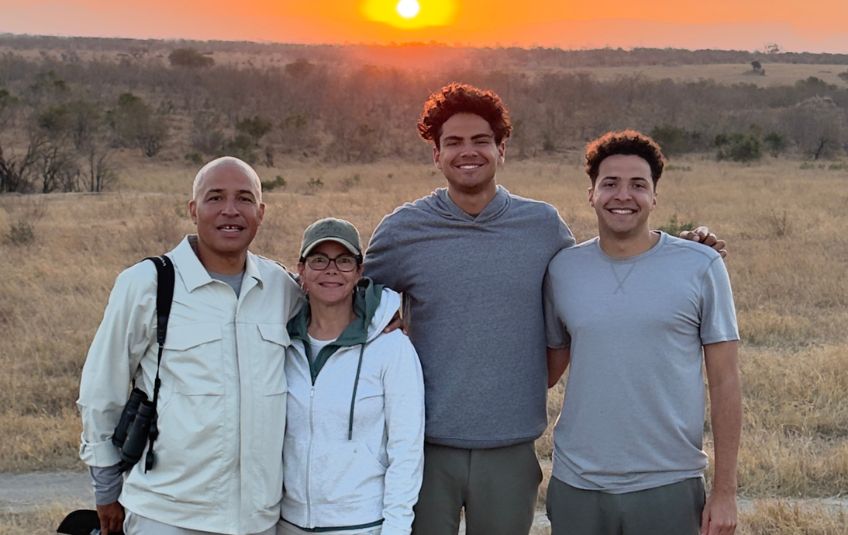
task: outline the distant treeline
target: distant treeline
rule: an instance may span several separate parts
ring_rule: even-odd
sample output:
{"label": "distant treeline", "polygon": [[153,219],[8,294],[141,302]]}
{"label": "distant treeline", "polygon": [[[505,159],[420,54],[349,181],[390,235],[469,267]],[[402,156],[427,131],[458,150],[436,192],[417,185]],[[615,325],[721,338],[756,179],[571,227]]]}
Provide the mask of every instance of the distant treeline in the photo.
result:
{"label": "distant treeline", "polygon": [[[280,157],[340,162],[369,162],[381,158],[422,159],[426,154],[414,127],[423,102],[430,92],[455,79],[498,91],[510,108],[515,126],[509,152],[514,159],[577,150],[589,139],[609,129],[636,128],[656,136],[670,156],[697,151],[741,162],[788,154],[810,159],[831,158],[845,153],[848,143],[848,85],[839,86],[811,77],[789,86],[759,87],[753,84],[721,85],[709,80],[678,82],[633,75],[602,82],[590,74],[522,68],[518,57],[584,58],[638,58],[660,64],[673,54],[710,55],[737,54],[741,64],[749,59],[744,52],[700,51],[570,51],[502,49],[473,50],[474,58],[491,56],[491,61],[463,58],[452,48],[456,61],[424,70],[366,63],[347,48],[241,43],[203,43],[203,49],[160,41],[147,41],[13,37],[0,40],[50,47],[51,53],[38,54],[10,51],[0,55],[0,191],[100,191],[116,176],[111,161],[116,150],[138,150],[148,158],[187,159],[195,163],[226,153],[271,166]],[[253,48],[292,47],[293,60],[278,63],[250,65],[216,62],[216,55]],[[138,46],[157,47],[161,52],[126,53],[115,61],[116,51]],[[103,46],[109,57],[83,55],[82,46]],[[848,62],[848,55],[809,55],[827,57],[827,63]],[[348,62],[327,56],[328,50],[348,54]],[[75,44],[58,54],[55,42]],[[514,68],[490,67],[514,62]]]}
{"label": "distant treeline", "polygon": [[577,50],[539,47],[527,48],[512,47],[494,48],[455,47],[433,42],[396,45],[306,45],[282,43],[261,43],[241,41],[205,41],[43,36],[0,34],[0,47],[16,50],[54,50],[85,51],[105,54],[166,55],[174,48],[193,48],[206,53],[241,53],[251,55],[273,55],[300,57],[312,61],[336,63],[347,61],[351,56],[382,64],[400,48],[417,55],[432,58],[434,62],[448,58],[449,62],[475,63],[499,68],[512,67],[521,69],[531,66],[570,68],[576,67],[717,64],[739,63],[746,64],[753,62],[848,65],[848,54],[793,52],[782,51],[778,44],[767,45],[762,51],[723,50],[713,49],[693,50],[669,48],[612,48]]}

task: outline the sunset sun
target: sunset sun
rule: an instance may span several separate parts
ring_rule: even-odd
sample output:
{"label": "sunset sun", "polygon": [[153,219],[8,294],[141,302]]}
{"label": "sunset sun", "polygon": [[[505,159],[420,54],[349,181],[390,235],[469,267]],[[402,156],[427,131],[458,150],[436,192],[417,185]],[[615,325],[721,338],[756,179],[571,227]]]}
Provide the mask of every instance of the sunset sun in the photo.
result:
{"label": "sunset sun", "polygon": [[388,25],[392,27],[404,30],[412,30],[432,27],[447,26],[453,23],[456,10],[456,0],[362,0],[361,11],[367,20]]}
{"label": "sunset sun", "polygon": [[420,10],[420,6],[418,0],[400,0],[396,6],[396,10],[399,15],[405,19],[411,19],[417,16]]}

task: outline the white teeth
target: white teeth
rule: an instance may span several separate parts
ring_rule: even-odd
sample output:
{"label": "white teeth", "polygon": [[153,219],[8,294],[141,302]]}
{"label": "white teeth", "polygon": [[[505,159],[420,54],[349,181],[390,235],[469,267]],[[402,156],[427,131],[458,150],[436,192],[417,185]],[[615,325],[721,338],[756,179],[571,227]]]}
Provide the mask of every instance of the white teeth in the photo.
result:
{"label": "white teeth", "polygon": [[465,164],[458,167],[461,169],[474,169],[480,167],[480,164]]}
{"label": "white teeth", "polygon": [[631,209],[611,209],[610,211],[613,213],[618,214],[625,215],[634,213],[635,211]]}

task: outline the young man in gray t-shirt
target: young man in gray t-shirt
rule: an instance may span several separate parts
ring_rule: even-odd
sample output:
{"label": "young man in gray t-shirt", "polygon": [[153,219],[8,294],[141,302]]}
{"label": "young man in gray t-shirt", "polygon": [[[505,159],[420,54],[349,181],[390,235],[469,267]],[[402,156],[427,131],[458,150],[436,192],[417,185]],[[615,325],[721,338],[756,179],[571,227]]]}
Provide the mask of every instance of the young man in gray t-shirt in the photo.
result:
{"label": "young man in gray t-shirt", "polygon": [[[553,476],[549,489],[548,508],[553,535],[635,535],[659,533],[694,534],[732,534],[736,523],[736,462],[741,424],[741,399],[737,359],[738,330],[727,271],[717,251],[649,229],[649,215],[656,205],[656,185],[663,168],[663,155],[654,141],[634,131],[608,133],[587,146],[587,171],[590,177],[589,200],[598,217],[599,236],[556,255],[549,264],[544,293],[552,385],[571,364],[564,404],[555,432]],[[705,402],[702,363],[706,363],[715,449],[715,474],[710,495],[705,501],[703,474],[707,459],[702,447]]]}

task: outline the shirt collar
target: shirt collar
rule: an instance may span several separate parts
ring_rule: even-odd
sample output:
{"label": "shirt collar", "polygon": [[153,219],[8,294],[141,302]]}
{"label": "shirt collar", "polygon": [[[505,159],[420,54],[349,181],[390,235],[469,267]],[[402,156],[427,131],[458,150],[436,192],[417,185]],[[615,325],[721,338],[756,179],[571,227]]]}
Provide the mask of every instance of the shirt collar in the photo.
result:
{"label": "shirt collar", "polygon": [[[190,292],[213,281],[207,270],[200,261],[193,246],[197,241],[197,235],[187,235],[170,254],[188,291]],[[263,286],[263,280],[254,255],[248,250],[246,259],[245,274],[245,282],[253,280],[256,285]]]}

